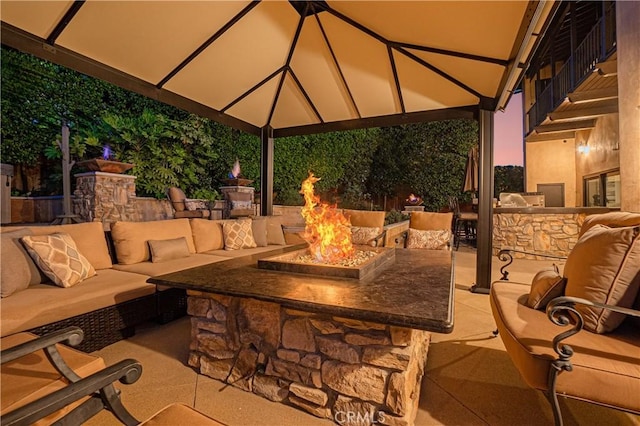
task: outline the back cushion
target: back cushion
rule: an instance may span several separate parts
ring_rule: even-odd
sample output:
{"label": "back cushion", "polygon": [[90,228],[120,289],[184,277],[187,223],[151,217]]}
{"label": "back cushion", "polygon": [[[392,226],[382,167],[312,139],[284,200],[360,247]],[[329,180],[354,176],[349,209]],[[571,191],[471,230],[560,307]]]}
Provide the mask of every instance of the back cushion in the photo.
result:
{"label": "back cushion", "polygon": [[599,224],[605,225],[611,228],[618,227],[640,226],[640,213],[620,212],[610,212],[608,213],[590,215],[585,218],[580,230],[579,237],[583,235],[587,230],[596,225]]}
{"label": "back cushion", "polygon": [[[569,255],[564,270],[564,275],[567,279],[565,295],[582,298],[595,302],[629,308],[633,305],[640,285],[640,227],[610,228],[603,225],[594,225],[582,235]],[[580,305],[575,306],[583,316],[585,329],[599,333],[611,332],[625,319],[624,315],[601,309]]]}
{"label": "back cushion", "polygon": [[173,207],[177,211],[185,211],[185,201],[186,197],[183,191],[176,187],[170,187],[168,193],[168,195]]}
{"label": "back cushion", "polygon": [[30,227],[34,235],[47,235],[55,233],[65,233],[69,234],[75,243],[78,251],[88,260],[95,269],[105,269],[113,267],[108,247],[102,222],[88,222],[83,223],[62,225],[55,225],[39,227],[39,226]]}
{"label": "back cushion", "polygon": [[150,260],[150,253],[148,243],[149,240],[164,240],[185,237],[190,253],[196,253],[189,219],[183,218],[181,219],[174,219],[157,221],[141,222],[117,222],[112,225],[111,231],[118,263],[123,264],[134,264]]}
{"label": "back cushion", "polygon": [[223,226],[224,220],[210,220],[193,218],[195,219],[190,219],[191,230],[195,246],[196,253],[200,253],[212,250],[217,250],[224,249]]}
{"label": "back cushion", "polygon": [[349,219],[352,226],[365,227],[377,227],[382,229],[384,227],[385,211],[370,211],[354,210],[344,209],[343,212],[344,216]]}
{"label": "back cushion", "polygon": [[410,217],[410,223],[409,227],[418,230],[438,230],[451,229],[453,213],[418,212],[411,212]]}
{"label": "back cushion", "polygon": [[0,257],[0,293],[1,297],[6,297],[17,291],[25,289],[30,285],[44,282],[48,280],[40,271],[20,241],[20,237],[32,235],[32,232],[28,229],[22,229],[12,232],[4,232],[1,234],[0,249],[1,252]]}

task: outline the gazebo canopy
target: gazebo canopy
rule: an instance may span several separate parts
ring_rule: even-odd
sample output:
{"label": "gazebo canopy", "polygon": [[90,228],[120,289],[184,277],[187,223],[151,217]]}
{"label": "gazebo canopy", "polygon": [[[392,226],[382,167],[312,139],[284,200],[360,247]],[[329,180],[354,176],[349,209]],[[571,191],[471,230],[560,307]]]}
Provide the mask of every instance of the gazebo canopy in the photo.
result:
{"label": "gazebo canopy", "polygon": [[261,213],[270,214],[272,207],[273,141],[276,137],[466,117],[479,119],[480,162],[477,276],[479,289],[490,288],[493,166],[493,111],[504,107],[526,68],[530,56],[557,7],[557,1],[240,1],[55,1],[1,1],[1,43],[17,49],[261,137]]}
{"label": "gazebo canopy", "polygon": [[490,111],[504,106],[522,70],[519,65],[525,61],[553,4],[521,1],[262,1],[1,1],[2,43],[256,135],[267,125],[273,129],[273,137],[469,116],[481,106]]}

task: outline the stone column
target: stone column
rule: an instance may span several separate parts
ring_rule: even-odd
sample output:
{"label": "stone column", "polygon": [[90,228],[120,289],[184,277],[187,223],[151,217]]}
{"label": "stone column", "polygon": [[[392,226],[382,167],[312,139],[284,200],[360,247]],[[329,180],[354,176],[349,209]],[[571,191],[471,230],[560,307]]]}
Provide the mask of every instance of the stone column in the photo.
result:
{"label": "stone column", "polygon": [[223,212],[223,218],[226,219],[231,216],[232,205],[232,201],[235,198],[233,194],[244,193],[249,195],[241,198],[246,198],[251,203],[251,207],[248,209],[244,209],[248,214],[250,210],[253,215],[253,206],[254,194],[255,188],[248,186],[221,186],[220,189],[222,194],[225,201]]}
{"label": "stone column", "polygon": [[138,216],[135,206],[135,176],[102,172],[89,172],[76,174],[76,189],[74,193],[74,212],[87,222],[95,221],[102,222],[106,229],[110,229],[110,224],[116,221],[138,221]]}

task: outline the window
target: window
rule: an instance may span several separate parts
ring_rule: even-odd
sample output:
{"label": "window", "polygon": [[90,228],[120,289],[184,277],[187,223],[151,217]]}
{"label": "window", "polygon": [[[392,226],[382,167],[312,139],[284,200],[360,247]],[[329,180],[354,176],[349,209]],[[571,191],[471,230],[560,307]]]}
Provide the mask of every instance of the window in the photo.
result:
{"label": "window", "polygon": [[584,178],[584,200],[583,205],[587,207],[599,207],[620,208],[620,183],[621,185],[619,170],[616,170]]}

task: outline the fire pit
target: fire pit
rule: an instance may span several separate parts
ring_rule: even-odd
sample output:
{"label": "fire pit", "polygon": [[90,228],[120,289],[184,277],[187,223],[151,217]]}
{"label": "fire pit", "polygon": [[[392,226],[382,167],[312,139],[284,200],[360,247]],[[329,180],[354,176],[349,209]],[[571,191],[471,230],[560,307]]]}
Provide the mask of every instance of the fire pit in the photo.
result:
{"label": "fire pit", "polygon": [[307,274],[346,278],[362,279],[375,276],[380,271],[395,262],[395,250],[391,248],[383,248],[363,247],[356,250],[353,256],[336,263],[320,263],[310,255],[307,249],[300,250],[259,260],[257,265],[260,269]]}
{"label": "fire pit", "polygon": [[395,261],[395,250],[391,248],[375,248],[367,246],[353,246],[351,239],[351,223],[336,207],[323,202],[314,193],[314,185],[319,179],[310,173],[308,178],[303,182],[301,191],[306,201],[301,213],[305,220],[305,231],[303,238],[310,244],[308,249],[260,260],[258,264],[258,268],[287,272],[322,275],[336,277],[362,279],[373,276],[381,269]]}

